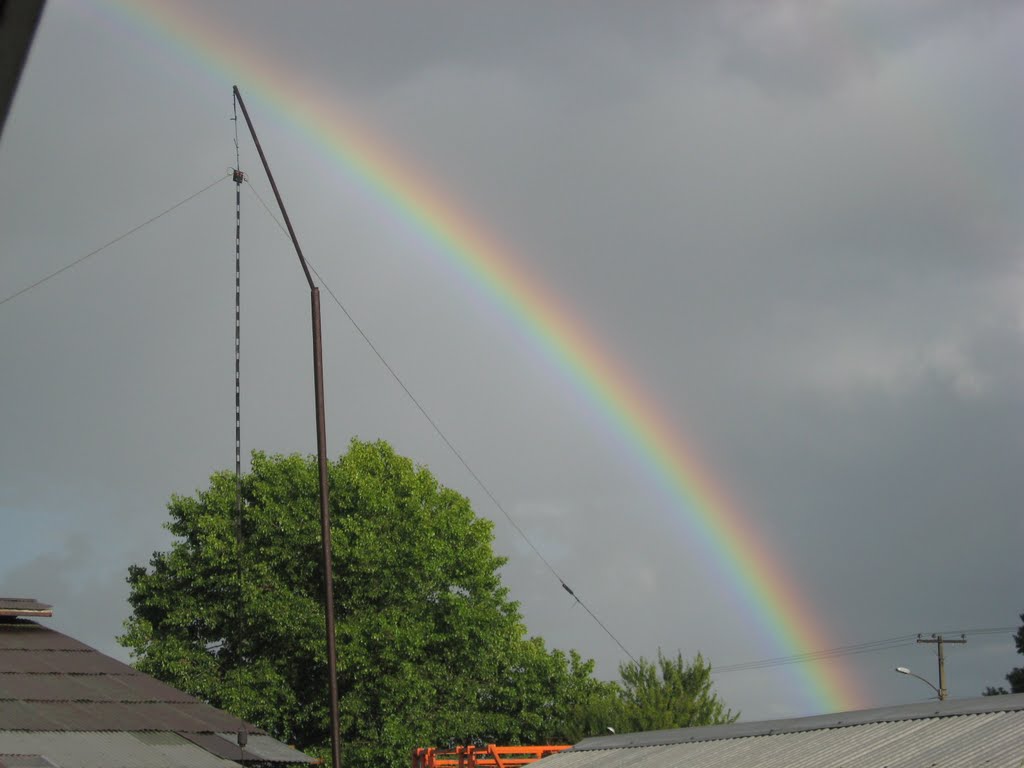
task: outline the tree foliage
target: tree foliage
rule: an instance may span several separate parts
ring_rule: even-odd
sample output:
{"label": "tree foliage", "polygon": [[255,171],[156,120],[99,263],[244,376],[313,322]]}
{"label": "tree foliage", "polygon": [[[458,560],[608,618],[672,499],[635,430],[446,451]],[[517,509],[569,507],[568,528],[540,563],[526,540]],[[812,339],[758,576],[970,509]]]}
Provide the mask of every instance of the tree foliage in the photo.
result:
{"label": "tree foliage", "polygon": [[[492,552],[492,523],[475,515],[466,498],[440,485],[429,471],[396,454],[387,443],[353,441],[347,453],[329,466],[341,729],[345,764],[354,767],[405,766],[411,748],[484,739],[504,743],[571,743],[614,726],[618,731],[714,723],[733,718],[711,691],[710,669],[699,655],[691,665],[678,658],[621,666],[623,685],[595,680],[594,663],[575,652],[549,651],[540,638],[528,638],[517,604],[511,600],[498,574],[505,560]],[[129,573],[131,615],[119,642],[131,649],[137,668],[260,726],[278,738],[318,755],[329,745],[326,653],[316,461],[310,457],[255,454],[241,485],[244,502],[240,547],[236,529],[234,473],[214,473],[208,489],[170,499],[168,530],[175,536],[169,551],[154,553],[148,567],[132,566]]]}
{"label": "tree foliage", "polygon": [[[988,686],[983,694],[987,696],[1011,693],[1024,693],[1024,668],[1020,667],[1016,667],[1004,676],[1006,680],[1010,685],[1010,689],[1008,692],[1003,686],[996,687]],[[1024,624],[1023,622],[1014,636],[1015,645],[1018,653],[1024,655]],[[1024,622],[1024,612],[1018,616]]]}
{"label": "tree foliage", "polygon": [[[593,690],[605,685],[593,679],[593,663],[572,652],[548,651],[540,638],[528,639],[517,604],[511,601],[498,573],[505,560],[492,553],[492,523],[474,515],[467,499],[439,484],[430,472],[397,455],[388,444],[353,441],[347,454],[330,465],[332,534],[342,740],[347,765],[405,765],[409,750],[416,746],[489,737],[512,744],[565,738],[566,721]],[[269,456],[256,452],[243,483],[244,510],[241,549],[235,534],[235,480],[232,473],[215,473],[207,490],[170,499],[168,528],[175,538],[170,551],[154,553],[148,567],[132,566],[129,574],[131,614],[120,642],[131,649],[138,668],[263,727],[282,740],[316,752],[329,743],[316,461],[302,456]]]}
{"label": "tree foliage", "polygon": [[624,720],[622,727],[630,731],[640,731],[705,725],[734,722],[739,716],[728,709],[713,691],[710,666],[699,653],[689,664],[678,652],[674,658],[666,657],[659,649],[656,663],[643,659],[620,666]]}
{"label": "tree foliage", "polygon": [[699,654],[689,663],[679,653],[674,657],[666,657],[659,648],[656,662],[649,661],[642,657],[638,661],[620,664],[620,683],[605,683],[592,687],[567,719],[567,733],[572,743],[586,736],[601,735],[611,728],[620,733],[710,725],[734,722],[739,715],[729,710],[713,691],[710,667]]}

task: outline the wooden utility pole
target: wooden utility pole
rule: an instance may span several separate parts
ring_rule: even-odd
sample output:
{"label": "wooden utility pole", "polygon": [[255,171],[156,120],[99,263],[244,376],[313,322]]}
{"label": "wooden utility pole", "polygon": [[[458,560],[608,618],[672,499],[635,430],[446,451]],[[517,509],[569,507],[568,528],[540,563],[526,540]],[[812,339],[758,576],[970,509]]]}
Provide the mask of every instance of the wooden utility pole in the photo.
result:
{"label": "wooden utility pole", "polygon": [[961,635],[961,638],[952,640],[943,638],[941,634],[936,635],[934,634],[929,638],[924,638],[919,634],[917,638],[917,643],[922,644],[935,644],[937,648],[939,679],[938,697],[940,701],[944,701],[948,694],[946,684],[944,661],[944,644],[963,644],[967,643],[965,635]]}

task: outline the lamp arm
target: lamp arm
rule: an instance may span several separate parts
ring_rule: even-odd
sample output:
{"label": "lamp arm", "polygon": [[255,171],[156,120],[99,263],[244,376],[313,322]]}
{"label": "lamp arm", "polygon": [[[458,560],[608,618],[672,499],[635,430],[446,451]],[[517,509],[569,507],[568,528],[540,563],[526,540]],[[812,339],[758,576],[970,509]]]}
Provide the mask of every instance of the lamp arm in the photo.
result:
{"label": "lamp arm", "polygon": [[925,678],[915,673],[909,671],[904,673],[921,681],[925,683],[936,692],[936,695],[939,696],[940,692],[938,688]]}

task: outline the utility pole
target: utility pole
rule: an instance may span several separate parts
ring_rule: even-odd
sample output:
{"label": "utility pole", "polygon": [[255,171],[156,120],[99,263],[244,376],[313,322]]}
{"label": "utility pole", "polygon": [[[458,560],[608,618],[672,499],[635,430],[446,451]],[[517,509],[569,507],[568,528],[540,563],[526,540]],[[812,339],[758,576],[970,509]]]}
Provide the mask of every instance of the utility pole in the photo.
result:
{"label": "utility pole", "polygon": [[917,643],[922,644],[935,644],[937,648],[939,679],[938,699],[943,702],[948,696],[946,685],[944,659],[944,644],[963,644],[967,643],[965,635],[961,635],[961,638],[952,640],[943,638],[941,634],[934,634],[929,638],[924,638],[919,634],[917,638]]}

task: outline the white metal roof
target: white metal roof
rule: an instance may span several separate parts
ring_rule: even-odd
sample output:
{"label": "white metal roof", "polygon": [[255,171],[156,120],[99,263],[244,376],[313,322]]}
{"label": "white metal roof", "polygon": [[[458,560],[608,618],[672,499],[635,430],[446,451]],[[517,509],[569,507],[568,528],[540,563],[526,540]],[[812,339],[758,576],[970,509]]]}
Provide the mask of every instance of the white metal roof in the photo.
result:
{"label": "white metal roof", "polygon": [[0,731],[0,754],[41,755],[60,768],[238,768],[239,764],[216,756],[177,734],[168,732]]}
{"label": "white metal roof", "polygon": [[807,718],[620,735],[586,739],[571,750],[544,759],[538,768],[745,768],[943,768],[958,766],[983,766],[987,768],[1019,768],[1024,762],[1024,694],[871,710]]}

